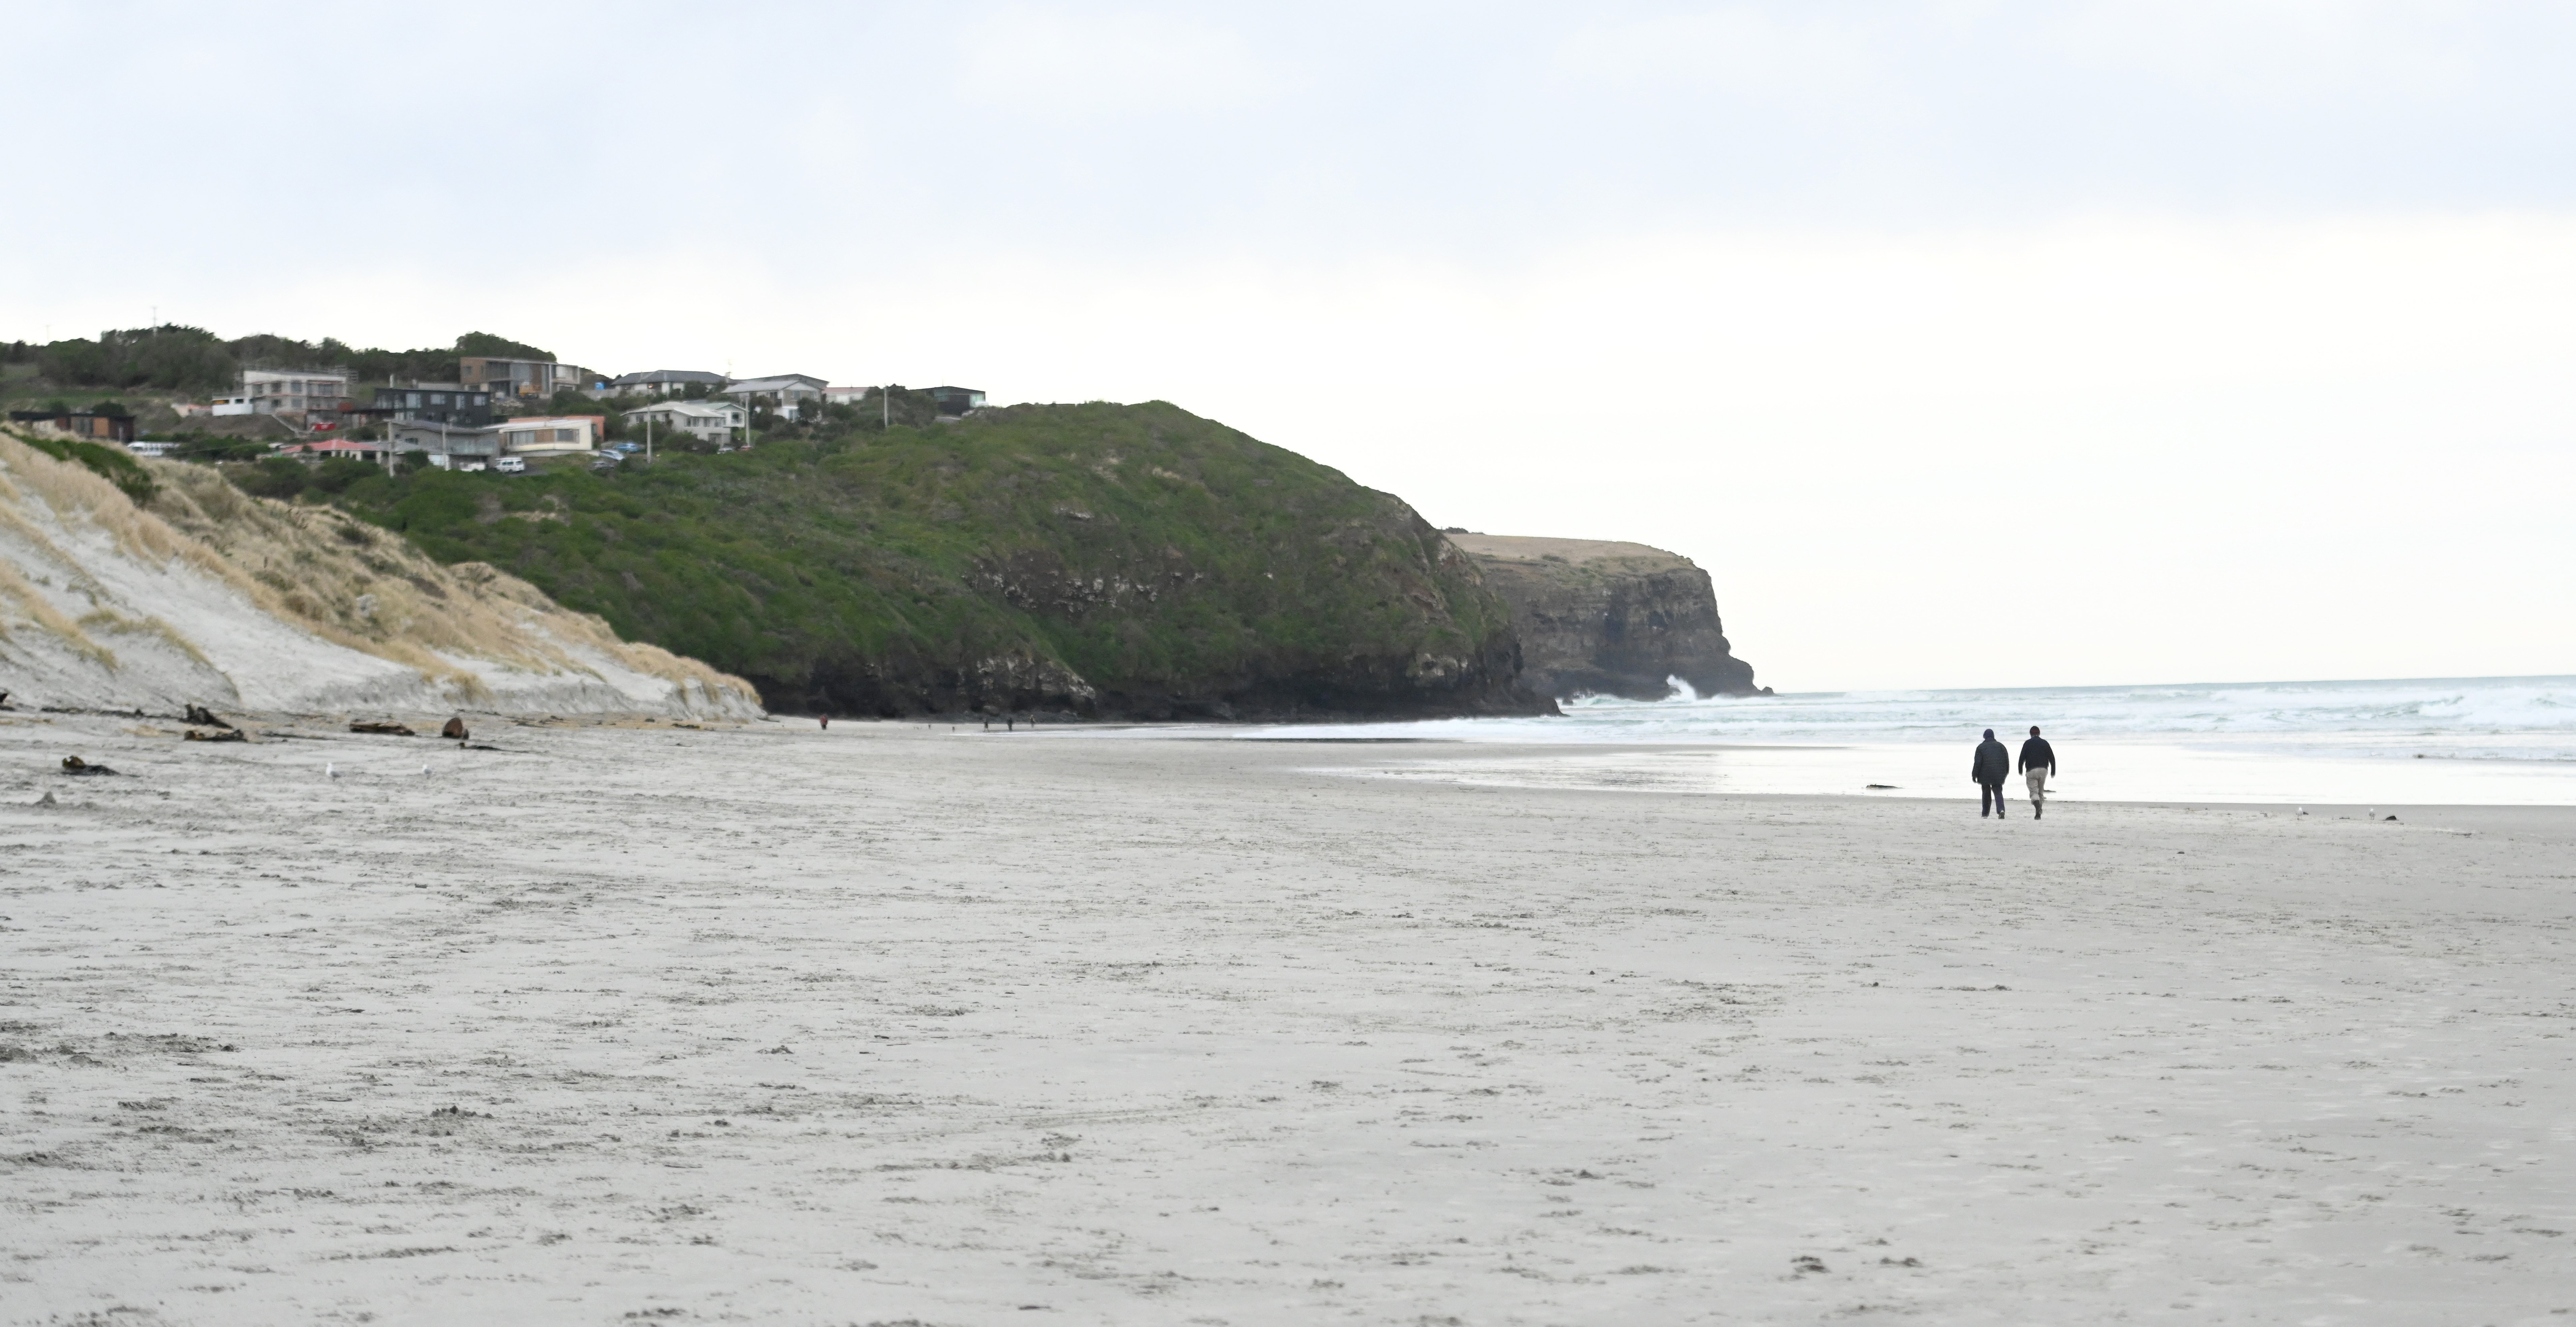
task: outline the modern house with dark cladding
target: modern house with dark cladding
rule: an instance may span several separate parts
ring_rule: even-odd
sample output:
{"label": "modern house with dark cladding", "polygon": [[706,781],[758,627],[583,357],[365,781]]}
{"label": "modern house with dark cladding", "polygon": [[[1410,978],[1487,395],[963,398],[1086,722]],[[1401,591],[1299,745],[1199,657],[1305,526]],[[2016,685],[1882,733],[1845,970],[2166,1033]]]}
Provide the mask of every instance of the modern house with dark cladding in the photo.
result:
{"label": "modern house with dark cladding", "polygon": [[952,416],[961,416],[986,405],[986,395],[982,390],[951,386],[941,386],[928,389],[942,414]]}
{"label": "modern house with dark cladding", "polygon": [[675,396],[700,398],[721,393],[730,381],[725,375],[711,372],[684,370],[657,370],[628,374],[609,380],[605,387],[610,396],[641,395],[664,398]]}
{"label": "modern house with dark cladding", "polygon": [[374,388],[372,405],[357,412],[377,422],[426,422],[478,428],[492,421],[491,396],[489,392],[467,389],[460,384],[417,383]]}

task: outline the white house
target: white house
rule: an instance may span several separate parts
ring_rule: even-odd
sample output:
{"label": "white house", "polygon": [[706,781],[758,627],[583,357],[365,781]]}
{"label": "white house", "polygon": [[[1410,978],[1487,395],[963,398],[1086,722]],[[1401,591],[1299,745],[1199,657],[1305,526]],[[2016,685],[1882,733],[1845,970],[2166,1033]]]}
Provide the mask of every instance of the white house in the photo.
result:
{"label": "white house", "polygon": [[603,438],[606,416],[582,415],[578,416],[528,416],[501,421],[496,425],[504,455],[539,455],[595,451]]}
{"label": "white house", "polygon": [[286,413],[306,413],[337,410],[351,402],[347,373],[334,370],[248,370],[242,371],[238,393],[217,403],[213,414]]}
{"label": "white house", "polygon": [[431,420],[413,420],[388,423],[389,440],[395,453],[426,452],[430,464],[441,469],[453,469],[465,465],[483,466],[498,458],[500,451],[499,425],[472,427]]}
{"label": "white house", "polygon": [[625,418],[630,428],[640,430],[648,423],[657,434],[685,433],[706,442],[721,444],[727,441],[731,430],[742,427],[747,423],[748,411],[744,406],[730,402],[667,400],[627,412]]}
{"label": "white house", "polygon": [[830,404],[857,405],[866,400],[877,388],[873,386],[852,386],[835,385],[824,388],[824,400]]}
{"label": "white house", "polygon": [[724,390],[724,394],[747,407],[762,403],[763,398],[780,414],[793,417],[799,414],[805,402],[821,402],[829,385],[827,380],[809,375],[790,374],[769,377],[733,380]]}

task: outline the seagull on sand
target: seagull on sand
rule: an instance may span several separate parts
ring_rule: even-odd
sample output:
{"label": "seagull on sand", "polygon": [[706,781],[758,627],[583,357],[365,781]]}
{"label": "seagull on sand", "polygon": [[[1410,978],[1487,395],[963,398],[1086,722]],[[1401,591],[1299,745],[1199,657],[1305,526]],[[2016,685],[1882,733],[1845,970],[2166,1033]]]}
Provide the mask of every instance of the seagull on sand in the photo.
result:
{"label": "seagull on sand", "polygon": [[337,779],[339,776],[336,770],[336,765],[330,762],[326,762],[326,778]]}

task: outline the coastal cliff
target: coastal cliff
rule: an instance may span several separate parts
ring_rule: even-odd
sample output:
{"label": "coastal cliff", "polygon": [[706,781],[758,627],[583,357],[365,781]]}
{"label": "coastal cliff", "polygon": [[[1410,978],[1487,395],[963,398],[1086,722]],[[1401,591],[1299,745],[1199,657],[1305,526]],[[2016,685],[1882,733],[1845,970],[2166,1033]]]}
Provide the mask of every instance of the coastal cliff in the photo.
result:
{"label": "coastal cliff", "polygon": [[526,579],[572,609],[599,614],[621,634],[703,660],[752,682],[773,710],[858,716],[1030,711],[1121,719],[1406,717],[1547,712],[1553,705],[1525,689],[1510,611],[1470,559],[1396,496],[1364,488],[1337,471],[1166,403],[1019,406],[981,410],[954,424],[822,431],[725,455],[666,454],[651,465],[553,469],[518,477],[430,471],[352,481],[337,501],[447,562],[481,561]]}
{"label": "coastal cliff", "polygon": [[1668,678],[1678,677],[1700,694],[1759,694],[1750,664],[1733,657],[1723,632],[1710,576],[1686,558],[1641,544],[1590,540],[1492,536],[1451,530],[1448,537],[1477,564],[1489,584],[1510,606],[1522,653],[1524,682],[1537,693],[1562,699],[1586,693],[1656,700],[1671,693]]}

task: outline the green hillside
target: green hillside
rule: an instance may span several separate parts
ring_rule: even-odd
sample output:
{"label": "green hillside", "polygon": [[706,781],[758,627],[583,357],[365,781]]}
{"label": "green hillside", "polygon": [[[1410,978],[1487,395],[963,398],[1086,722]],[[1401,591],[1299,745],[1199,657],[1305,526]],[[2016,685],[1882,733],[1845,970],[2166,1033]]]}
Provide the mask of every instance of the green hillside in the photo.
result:
{"label": "green hillside", "polygon": [[1508,612],[1467,559],[1399,499],[1358,486],[1338,472],[1167,404],[1011,407],[956,423],[773,442],[729,455],[670,454],[603,474],[575,468],[517,477],[432,471],[355,479],[334,500],[409,537],[441,561],[485,560],[530,580],[568,606],[602,614],[621,632],[750,678],[778,710],[889,715],[988,708],[1070,710],[1110,715],[1407,714],[1530,710]]}

